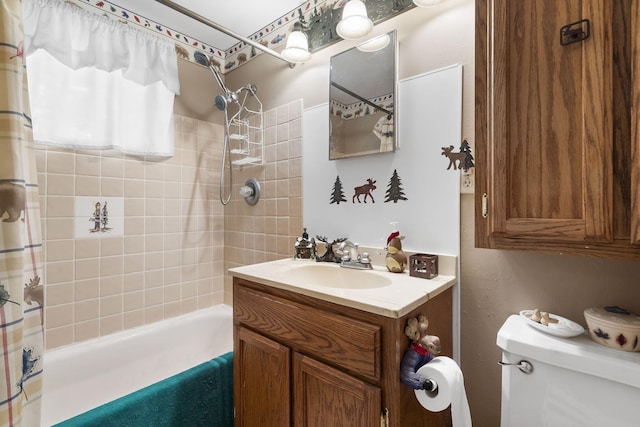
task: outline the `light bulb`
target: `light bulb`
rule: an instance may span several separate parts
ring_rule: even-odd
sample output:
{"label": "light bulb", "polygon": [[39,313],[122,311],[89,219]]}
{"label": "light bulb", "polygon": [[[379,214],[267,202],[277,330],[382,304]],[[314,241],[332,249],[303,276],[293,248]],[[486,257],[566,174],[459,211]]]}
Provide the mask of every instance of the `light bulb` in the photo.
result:
{"label": "light bulb", "polygon": [[416,6],[421,7],[432,7],[437,5],[443,2],[445,0],[413,0],[413,2]]}
{"label": "light bulb", "polygon": [[354,40],[362,37],[369,33],[373,27],[373,23],[368,17],[365,5],[361,0],[350,0],[344,7],[341,21],[338,24],[336,30],[340,37],[347,40]]}
{"label": "light bulb", "polygon": [[309,52],[307,36],[301,31],[295,30],[288,36],[286,45],[280,55],[286,60],[293,63],[302,63],[308,61],[311,57],[311,53]]}

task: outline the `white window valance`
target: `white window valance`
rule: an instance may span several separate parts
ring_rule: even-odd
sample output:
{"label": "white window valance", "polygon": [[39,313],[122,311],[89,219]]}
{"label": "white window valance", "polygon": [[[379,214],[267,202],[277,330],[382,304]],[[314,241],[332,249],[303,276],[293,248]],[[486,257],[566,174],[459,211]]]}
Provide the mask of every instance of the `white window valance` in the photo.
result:
{"label": "white window valance", "polygon": [[122,23],[105,16],[101,16],[60,0],[23,0],[23,12],[25,51],[27,56],[39,49],[43,49],[60,62],[74,70],[84,67],[93,67],[107,72],[122,70],[123,77],[142,85],[146,85],[160,81],[174,94],[179,94],[179,86],[177,64],[177,57],[174,44],[169,40]]}
{"label": "white window valance", "polygon": [[108,18],[89,12],[60,0],[23,0],[24,41],[33,125],[34,140],[39,143],[81,149],[116,149],[129,154],[167,157],[174,155],[173,101],[179,90],[177,59],[174,44],[169,40]]}

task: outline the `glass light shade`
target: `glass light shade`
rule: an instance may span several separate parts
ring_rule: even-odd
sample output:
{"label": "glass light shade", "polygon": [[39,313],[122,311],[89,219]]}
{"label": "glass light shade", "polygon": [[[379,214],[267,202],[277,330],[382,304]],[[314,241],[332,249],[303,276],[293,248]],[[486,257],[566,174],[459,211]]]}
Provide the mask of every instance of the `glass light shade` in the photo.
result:
{"label": "glass light shade", "polygon": [[363,52],[374,52],[382,49],[386,47],[390,42],[390,38],[388,34],[384,34],[379,36],[378,36],[366,41],[363,43],[357,46],[356,45],[357,49]]}
{"label": "glass light shade", "polygon": [[308,61],[311,57],[311,53],[309,52],[307,36],[301,31],[293,31],[288,37],[285,48],[281,51],[281,56],[286,60],[293,63],[302,63]]}
{"label": "glass light shade", "polygon": [[365,5],[361,0],[350,0],[344,7],[341,21],[338,24],[336,30],[340,37],[347,40],[354,40],[362,37],[369,33],[373,27],[373,23],[368,17]]}
{"label": "glass light shade", "polygon": [[445,0],[413,0],[413,2],[416,6],[421,7],[430,7],[434,6],[443,2]]}

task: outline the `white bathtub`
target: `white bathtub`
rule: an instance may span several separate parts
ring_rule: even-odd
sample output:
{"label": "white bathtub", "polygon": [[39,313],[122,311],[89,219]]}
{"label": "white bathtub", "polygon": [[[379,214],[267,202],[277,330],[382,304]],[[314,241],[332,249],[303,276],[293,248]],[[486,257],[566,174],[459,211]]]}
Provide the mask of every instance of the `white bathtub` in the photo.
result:
{"label": "white bathtub", "polygon": [[193,367],[199,364],[231,351],[233,347],[232,332],[232,307],[225,305],[220,305],[178,317],[84,342],[48,351],[44,354],[44,374],[42,408],[42,426],[49,426],[65,420]]}

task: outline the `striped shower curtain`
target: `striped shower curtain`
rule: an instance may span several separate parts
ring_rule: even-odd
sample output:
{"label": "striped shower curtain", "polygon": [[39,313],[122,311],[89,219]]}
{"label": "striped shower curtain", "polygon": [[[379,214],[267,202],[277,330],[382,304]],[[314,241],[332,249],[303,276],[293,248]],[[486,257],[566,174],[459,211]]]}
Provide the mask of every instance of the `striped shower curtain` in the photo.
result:
{"label": "striped shower curtain", "polygon": [[37,179],[30,118],[26,72],[23,61],[23,35],[20,0],[0,0],[0,360],[0,427],[11,426],[35,427],[40,425],[40,403],[42,388],[43,320],[42,244]]}

